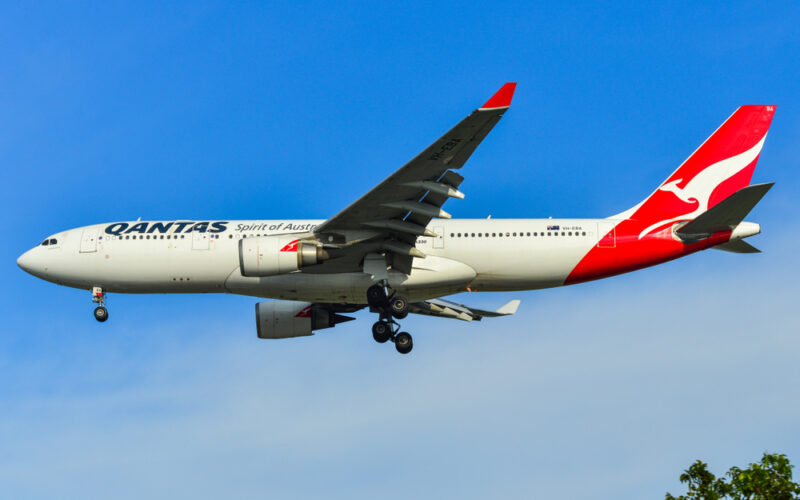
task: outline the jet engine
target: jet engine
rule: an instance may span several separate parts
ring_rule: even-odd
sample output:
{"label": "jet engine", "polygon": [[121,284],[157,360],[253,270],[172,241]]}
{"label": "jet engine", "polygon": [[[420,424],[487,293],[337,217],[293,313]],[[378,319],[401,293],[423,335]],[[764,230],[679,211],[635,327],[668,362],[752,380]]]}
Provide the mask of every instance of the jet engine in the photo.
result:
{"label": "jet engine", "polygon": [[319,304],[314,304],[306,302],[277,300],[256,303],[256,316],[258,337],[264,339],[272,339],[287,338],[313,335],[313,331],[332,327],[337,324],[355,319],[350,317],[337,314],[329,307]]}
{"label": "jet engine", "polygon": [[296,271],[302,267],[317,264],[328,258],[328,253],[312,241],[299,240],[291,235],[278,235],[252,238],[246,238],[239,240],[239,256],[241,275],[249,277],[262,277],[278,275]]}

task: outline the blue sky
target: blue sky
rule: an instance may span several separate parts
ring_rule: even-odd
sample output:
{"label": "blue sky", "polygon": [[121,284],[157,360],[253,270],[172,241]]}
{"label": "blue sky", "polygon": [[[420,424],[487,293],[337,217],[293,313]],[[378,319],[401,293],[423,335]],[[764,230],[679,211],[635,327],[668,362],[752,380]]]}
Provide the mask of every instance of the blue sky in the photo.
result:
{"label": "blue sky", "polygon": [[[133,4],[4,3],[0,8],[0,191],[7,240],[1,251],[3,321],[0,336],[0,481],[5,496],[33,498],[220,498],[347,498],[464,497],[637,499],[681,491],[676,477],[696,458],[708,460],[717,472],[758,459],[764,450],[783,452],[800,464],[798,377],[798,196],[800,43],[800,7],[795,3],[578,3],[405,3],[401,6],[360,3],[281,5],[141,2]],[[403,323],[415,336],[415,352],[404,357],[370,340],[370,315],[310,338],[275,342],[256,340],[252,298],[229,296],[110,296],[110,322],[99,326],[92,318],[89,294],[39,281],[15,267],[16,257],[52,232],[97,222],[137,219],[326,218],[342,208],[413,156],[491,95],[504,81],[519,81],[513,106],[463,169],[465,198],[445,207],[457,217],[602,217],[627,209],[649,193],[739,105],[751,102],[779,105],[753,181],[778,182],[749,218],[761,223],[765,232],[751,241],[765,253],[751,256],[710,251],[635,274],[563,289],[509,294],[469,294],[458,299],[487,308],[517,297],[524,301],[516,317],[472,324],[417,317]]]}

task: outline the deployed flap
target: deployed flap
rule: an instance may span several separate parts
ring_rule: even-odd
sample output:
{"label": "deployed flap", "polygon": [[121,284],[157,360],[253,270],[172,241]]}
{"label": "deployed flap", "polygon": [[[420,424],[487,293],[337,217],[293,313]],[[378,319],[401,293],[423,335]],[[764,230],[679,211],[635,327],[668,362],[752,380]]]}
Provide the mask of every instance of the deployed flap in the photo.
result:
{"label": "deployed flap", "polygon": [[739,239],[740,240],[733,240],[711,248],[736,253],[760,253],[761,251],[755,247],[743,240]]}
{"label": "deployed flap", "polygon": [[720,231],[731,230],[741,223],[746,216],[775,183],[768,183],[748,186],[741,189],[675,231],[679,237],[690,239],[694,236],[707,235]]}
{"label": "deployed flap", "polygon": [[410,304],[409,308],[409,312],[417,314],[458,319],[465,321],[479,321],[484,317],[495,317],[513,315],[517,310],[521,300],[512,300],[494,312],[471,307],[440,299],[432,299],[424,301]]}

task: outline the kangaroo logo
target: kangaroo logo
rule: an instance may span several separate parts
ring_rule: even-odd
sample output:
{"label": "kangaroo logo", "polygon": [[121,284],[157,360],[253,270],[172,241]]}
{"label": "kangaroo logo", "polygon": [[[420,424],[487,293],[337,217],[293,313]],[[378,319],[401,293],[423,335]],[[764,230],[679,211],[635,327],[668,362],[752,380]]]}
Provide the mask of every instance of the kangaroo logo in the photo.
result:
{"label": "kangaroo logo", "polygon": [[759,154],[766,137],[766,133],[760,141],[748,150],[735,156],[722,160],[707,167],[694,176],[683,188],[679,187],[683,178],[664,183],[658,190],[672,193],[683,202],[688,204],[697,203],[697,207],[693,211],[671,218],[659,221],[649,226],[639,234],[639,240],[661,226],[680,220],[693,219],[702,213],[708,210],[709,199],[714,189],[725,181],[741,171],[753,162]]}

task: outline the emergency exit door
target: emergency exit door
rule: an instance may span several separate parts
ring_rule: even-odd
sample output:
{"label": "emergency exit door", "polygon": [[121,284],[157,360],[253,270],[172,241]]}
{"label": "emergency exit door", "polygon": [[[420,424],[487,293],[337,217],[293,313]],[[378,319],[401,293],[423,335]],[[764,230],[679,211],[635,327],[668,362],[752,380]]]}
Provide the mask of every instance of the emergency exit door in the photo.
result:
{"label": "emergency exit door", "polygon": [[80,249],[80,253],[85,253],[96,252],[97,250],[98,228],[96,227],[84,229],[81,239]]}
{"label": "emergency exit door", "polygon": [[601,248],[614,248],[616,244],[615,223],[602,221],[598,223],[598,236],[599,240],[597,246]]}
{"label": "emergency exit door", "polygon": [[204,232],[192,232],[192,250],[209,250],[209,235]]}
{"label": "emergency exit door", "polygon": [[432,232],[436,233],[436,237],[433,240],[433,248],[435,249],[440,248],[438,249],[444,248],[444,231],[443,227],[434,227]]}

